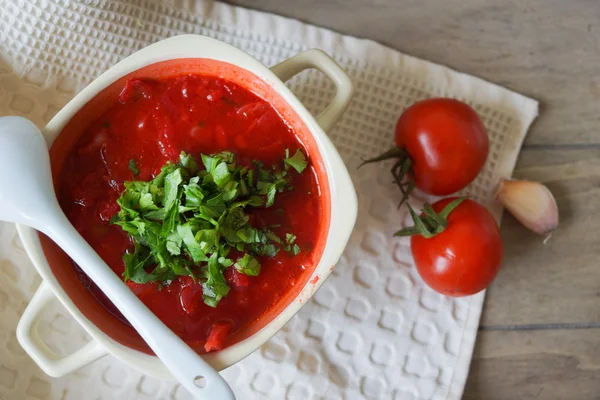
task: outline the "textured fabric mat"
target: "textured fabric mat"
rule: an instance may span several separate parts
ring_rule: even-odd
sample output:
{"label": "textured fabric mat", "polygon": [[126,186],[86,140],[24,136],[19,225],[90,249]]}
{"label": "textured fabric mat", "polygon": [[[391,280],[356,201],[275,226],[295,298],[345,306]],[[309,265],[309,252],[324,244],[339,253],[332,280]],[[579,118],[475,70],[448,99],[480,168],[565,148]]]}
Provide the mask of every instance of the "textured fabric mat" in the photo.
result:
{"label": "textured fabric mat", "polygon": [[[334,57],[350,75],[355,85],[355,96],[350,109],[330,134],[349,168],[358,192],[360,206],[357,224],[345,254],[331,276],[315,296],[285,328],[259,350],[223,373],[240,399],[457,399],[461,397],[474,345],[484,294],[458,299],[443,297],[426,288],[414,269],[406,239],[394,239],[390,235],[408,220],[406,209],[397,210],[398,191],[391,185],[386,165],[355,169],[360,158],[374,155],[391,146],[395,122],[403,108],[420,99],[435,96],[452,96],[466,101],[477,109],[490,133],[490,157],[480,177],[463,192],[488,205],[499,221],[502,210],[491,202],[495,186],[501,176],[510,176],[528,127],[537,114],[537,102],[493,84],[400,53],[373,42],[342,35],[284,18],[212,2],[89,1],[0,0],[0,115],[24,115],[42,127],[73,95],[107,68],[134,51],[163,38],[182,33],[195,33],[211,36],[239,47],[270,66],[303,50],[318,47]],[[148,377],[109,356],[64,378],[52,379],[44,375],[20,348],[15,337],[16,322],[41,281],[27,258],[12,225],[0,223],[0,399],[187,399],[191,397],[177,384]],[[57,352],[71,352],[89,339],[58,303],[47,308],[40,330]],[[303,73],[290,82],[291,88],[313,113],[323,108],[334,94],[334,86],[316,71]]]}

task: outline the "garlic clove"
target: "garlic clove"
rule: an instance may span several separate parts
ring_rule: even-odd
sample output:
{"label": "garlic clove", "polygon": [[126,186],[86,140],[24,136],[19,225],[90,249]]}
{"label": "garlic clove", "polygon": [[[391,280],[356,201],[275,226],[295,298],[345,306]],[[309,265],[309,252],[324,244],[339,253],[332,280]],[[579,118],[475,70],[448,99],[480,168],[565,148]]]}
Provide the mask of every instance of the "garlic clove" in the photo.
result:
{"label": "garlic clove", "polygon": [[558,226],[559,220],[559,214],[557,204],[550,190],[544,185],[538,182],[519,180],[502,179],[496,196],[500,203],[522,224],[529,229],[539,234],[547,235]]}

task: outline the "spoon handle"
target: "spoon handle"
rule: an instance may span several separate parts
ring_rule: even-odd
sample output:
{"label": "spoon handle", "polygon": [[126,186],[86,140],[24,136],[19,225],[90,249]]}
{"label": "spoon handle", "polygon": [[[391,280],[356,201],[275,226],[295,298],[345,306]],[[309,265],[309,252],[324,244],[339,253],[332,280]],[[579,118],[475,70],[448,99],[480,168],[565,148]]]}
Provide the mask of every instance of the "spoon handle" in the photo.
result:
{"label": "spoon handle", "polygon": [[[217,400],[236,400],[233,392],[225,380],[195,352],[155,316],[105,263],[102,259],[81,236],[70,223],[60,208],[54,215],[53,221],[42,231],[48,236],[72,258],[75,263],[87,274],[115,305],[180,383],[198,399]],[[168,347],[164,343],[169,343]]]}
{"label": "spoon handle", "polygon": [[33,123],[21,117],[2,117],[0,121],[0,214],[0,220],[24,224],[43,232],[62,248],[98,286],[121,312],[180,383],[197,398],[211,400],[234,400],[235,396],[225,380],[207,363],[156,317],[106,264],[70,223],[58,204],[52,183],[50,163],[47,145],[41,133]]}

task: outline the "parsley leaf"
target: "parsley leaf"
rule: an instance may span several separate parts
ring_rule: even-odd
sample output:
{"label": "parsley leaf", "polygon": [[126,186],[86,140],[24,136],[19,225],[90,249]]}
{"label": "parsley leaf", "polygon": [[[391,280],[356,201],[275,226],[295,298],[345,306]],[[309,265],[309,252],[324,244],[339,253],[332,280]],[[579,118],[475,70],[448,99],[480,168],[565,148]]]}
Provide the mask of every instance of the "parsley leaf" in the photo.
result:
{"label": "parsley leaf", "polygon": [[222,188],[228,182],[230,178],[230,174],[226,162],[220,162],[211,173],[211,174],[216,185]]}
{"label": "parsley leaf", "polygon": [[173,207],[177,199],[179,186],[183,181],[180,168],[179,167],[165,176],[164,191],[164,195],[163,204],[167,212]]}
{"label": "parsley leaf", "polygon": [[198,209],[204,199],[205,195],[198,183],[200,178],[194,176],[187,185],[184,185],[185,203],[186,211],[191,210]]}
{"label": "parsley leaf", "polygon": [[167,240],[166,245],[167,251],[172,255],[180,255],[181,253],[182,240],[181,236],[177,233],[175,232],[171,232],[173,233],[170,233],[166,240]]}
{"label": "parsley leaf", "polygon": [[287,233],[286,236],[286,244],[290,245],[294,243],[296,239],[296,236],[290,233]]}
{"label": "parsley leaf", "polygon": [[206,304],[212,307],[216,307],[219,301],[228,294],[230,289],[225,280],[222,269],[218,262],[218,254],[214,252],[208,260],[208,265],[206,271],[206,280],[203,284],[203,299]]}
{"label": "parsley leaf", "polygon": [[125,266],[125,270],[123,274],[125,280],[132,280],[136,283],[145,283],[140,281],[144,275],[140,273],[140,269],[145,273],[144,268],[148,265],[151,260],[151,255],[148,249],[142,246],[138,243],[136,243],[133,253],[128,252],[124,254],[123,259]]}
{"label": "parsley leaf", "polygon": [[140,172],[138,167],[137,166],[135,159],[134,160],[133,158],[129,160],[128,167],[131,172],[132,172],[134,177],[138,176]]}
{"label": "parsley leaf", "polygon": [[194,158],[194,157],[184,152],[183,151],[180,155],[180,163],[179,161],[180,166],[188,170],[190,173],[194,174],[198,171],[198,166],[197,162]]}
{"label": "parsley leaf", "polygon": [[238,259],[234,265],[237,270],[241,273],[250,276],[257,276],[260,272],[261,265],[254,257],[246,253],[244,256]]}
{"label": "parsley leaf", "polygon": [[[287,154],[284,162],[286,166],[290,166],[295,169],[298,173],[302,173],[308,164],[304,155],[302,151],[299,148],[292,157],[287,157]],[[286,153],[289,153],[287,150],[286,149]]]}
{"label": "parsley leaf", "polygon": [[196,240],[195,236],[193,233],[189,224],[185,224],[177,226],[177,233],[181,238],[193,261],[197,262],[204,261],[208,260],[205,254],[200,245]]}

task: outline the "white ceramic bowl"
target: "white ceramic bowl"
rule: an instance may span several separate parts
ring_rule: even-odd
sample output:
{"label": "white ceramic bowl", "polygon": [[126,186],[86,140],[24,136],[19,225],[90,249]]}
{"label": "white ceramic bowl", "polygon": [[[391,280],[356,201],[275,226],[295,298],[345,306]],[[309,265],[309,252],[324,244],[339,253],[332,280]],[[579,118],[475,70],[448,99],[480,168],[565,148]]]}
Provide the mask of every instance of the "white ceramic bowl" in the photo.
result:
{"label": "white ceramic bowl", "polygon": [[[92,82],[62,109],[42,130],[50,146],[63,129],[81,109],[107,87],[124,76],[147,66],[168,60],[189,59],[207,59],[227,63],[245,70],[271,88],[295,114],[312,138],[320,155],[320,164],[327,182],[320,178],[320,185],[328,185],[329,193],[330,220],[322,255],[310,278],[300,292],[279,314],[260,330],[243,340],[223,350],[203,356],[217,371],[230,366],[253,352],[284,326],[321,285],[341,256],[355,223],[357,212],[357,199],[349,174],[338,153],[324,131],[329,130],[341,116],[349,103],[352,93],[352,85],[347,75],[330,57],[318,50],[310,50],[299,54],[269,69],[251,56],[232,46],[210,38],[194,35],[183,35],[164,40],[147,47],[121,61]],[[43,282],[26,310],[18,326],[17,337],[24,349],[48,375],[58,377],[80,368],[109,353],[122,360],[146,374],[163,378],[171,377],[165,366],[155,357],[122,345],[110,337],[84,315],[59,283],[51,268],[42,248],[38,232],[28,227],[18,226],[18,233],[29,256],[42,278]],[[93,339],[89,344],[67,356],[59,356],[50,350],[37,331],[37,322],[44,306],[56,297],[90,335]],[[326,74],[336,85],[337,93],[330,105],[315,119],[283,83],[306,68],[315,68]]]}

